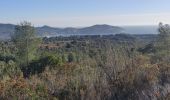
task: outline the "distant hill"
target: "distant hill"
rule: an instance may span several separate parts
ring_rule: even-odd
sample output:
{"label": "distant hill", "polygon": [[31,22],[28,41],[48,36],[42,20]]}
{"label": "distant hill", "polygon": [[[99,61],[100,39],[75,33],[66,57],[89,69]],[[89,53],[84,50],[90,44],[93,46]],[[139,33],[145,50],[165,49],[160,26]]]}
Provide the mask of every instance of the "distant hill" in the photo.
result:
{"label": "distant hill", "polygon": [[60,35],[64,36],[71,35],[97,35],[95,34],[102,35],[111,34],[115,34],[123,32],[124,29],[120,27],[113,26],[107,25],[103,24],[105,25],[96,25],[88,27],[80,28],[74,28],[70,27],[66,28],[55,28],[47,26],[39,27],[36,28],[38,34],[42,36],[53,36]]}
{"label": "distant hill", "polygon": [[[124,26],[120,27],[114,26],[104,24],[102,25],[97,25],[81,28],[75,28],[71,27],[63,28],[57,28],[48,26],[36,27],[36,32],[38,36],[47,37],[62,36],[79,35],[100,35],[117,34],[121,33],[136,34],[156,34],[157,32],[157,26]],[[9,39],[11,34],[15,33],[14,32],[15,25],[11,24],[0,24],[0,39]]]}
{"label": "distant hill", "polygon": [[[38,35],[39,36],[43,36],[43,37],[47,36],[48,37],[58,36],[62,35],[60,36],[78,35],[94,35],[98,34],[99,35],[116,34],[123,32],[124,29],[120,27],[107,25],[103,24],[104,25],[96,25],[88,27],[80,28],[74,28],[70,27],[66,28],[56,28],[48,26],[36,27],[36,32]],[[11,24],[0,24],[0,39],[9,39],[11,34],[15,33],[14,32],[15,25]]]}
{"label": "distant hill", "polygon": [[0,39],[6,39],[10,37],[10,35],[14,33],[14,31],[15,25],[11,24],[0,24]]}

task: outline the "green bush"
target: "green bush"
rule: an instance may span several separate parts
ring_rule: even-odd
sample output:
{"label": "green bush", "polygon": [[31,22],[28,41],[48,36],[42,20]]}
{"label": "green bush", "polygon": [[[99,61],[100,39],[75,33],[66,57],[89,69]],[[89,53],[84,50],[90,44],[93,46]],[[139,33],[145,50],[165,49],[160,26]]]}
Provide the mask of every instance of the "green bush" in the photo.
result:
{"label": "green bush", "polygon": [[60,57],[55,56],[51,55],[49,56],[48,56],[44,59],[46,59],[46,64],[50,66],[61,66],[62,64],[62,58]]}
{"label": "green bush", "polygon": [[25,77],[29,77],[31,75],[38,74],[44,72],[44,71],[46,67],[50,67],[50,69],[56,68],[62,66],[63,62],[62,64],[62,58],[56,56],[50,55],[43,57],[37,60],[32,61],[27,67],[23,67],[25,68],[21,70],[23,71]]}
{"label": "green bush", "polygon": [[72,62],[76,61],[76,58],[74,53],[69,53],[68,58],[68,62]]}

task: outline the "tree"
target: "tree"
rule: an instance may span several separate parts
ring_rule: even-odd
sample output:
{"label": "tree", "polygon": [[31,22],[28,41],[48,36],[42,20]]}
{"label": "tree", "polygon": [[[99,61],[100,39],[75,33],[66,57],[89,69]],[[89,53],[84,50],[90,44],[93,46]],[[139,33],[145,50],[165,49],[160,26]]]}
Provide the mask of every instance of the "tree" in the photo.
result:
{"label": "tree", "polygon": [[156,42],[155,40],[154,48],[155,46],[154,50],[155,48],[155,54],[153,58],[154,59],[153,61],[157,62],[162,61],[166,61],[164,62],[168,61],[169,63],[170,59],[170,26],[167,24],[163,25],[165,24],[160,23],[159,25],[158,32],[159,32],[158,37]]}
{"label": "tree", "polygon": [[20,24],[19,26],[18,24],[15,28],[15,31],[13,35],[12,36],[12,40],[17,48],[18,52],[17,50],[17,61],[18,61],[20,66],[22,66],[22,67],[26,65],[28,66],[28,64],[35,56],[35,52],[38,47],[38,46],[40,39],[39,40],[36,36],[34,27],[31,24],[31,23],[25,21],[21,23]]}
{"label": "tree", "polygon": [[167,24],[164,25],[161,23],[160,22],[158,30],[159,32],[158,42],[161,43],[160,46],[162,45],[163,46],[169,47],[170,41],[170,26]]}
{"label": "tree", "polygon": [[159,34],[158,35],[158,39],[156,44],[156,48],[158,52],[163,53],[169,54],[170,48],[170,26],[167,24],[164,25],[161,23],[160,22],[158,30]]}

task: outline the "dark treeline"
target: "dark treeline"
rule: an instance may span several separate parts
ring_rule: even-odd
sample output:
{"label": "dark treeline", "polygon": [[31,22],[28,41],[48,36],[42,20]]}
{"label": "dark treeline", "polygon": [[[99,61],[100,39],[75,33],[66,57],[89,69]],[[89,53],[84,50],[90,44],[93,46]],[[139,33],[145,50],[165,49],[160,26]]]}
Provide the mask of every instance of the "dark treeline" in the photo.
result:
{"label": "dark treeline", "polygon": [[105,35],[95,35],[77,36],[61,37],[41,38],[37,38],[35,35],[34,29],[29,22],[24,22],[15,27],[15,32],[10,41],[1,41],[0,44],[0,99],[39,100],[49,99],[50,100],[170,100],[170,82],[169,78],[170,64],[170,29],[169,25],[164,25],[160,23],[157,35],[133,35],[127,34]]}

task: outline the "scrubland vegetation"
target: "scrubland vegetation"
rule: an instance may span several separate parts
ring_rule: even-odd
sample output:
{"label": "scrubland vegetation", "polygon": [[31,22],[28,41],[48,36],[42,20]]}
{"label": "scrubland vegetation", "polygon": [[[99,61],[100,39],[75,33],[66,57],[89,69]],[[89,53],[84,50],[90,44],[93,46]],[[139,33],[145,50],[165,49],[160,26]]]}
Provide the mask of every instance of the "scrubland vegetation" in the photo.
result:
{"label": "scrubland vegetation", "polygon": [[108,35],[77,36],[63,37],[39,38],[35,36],[34,28],[32,27],[30,23],[25,22],[15,27],[15,32],[12,36],[11,40],[7,41],[0,41],[0,99],[5,100],[7,99],[12,100],[74,100],[170,100],[170,29],[170,25],[159,24],[158,35],[130,35],[126,34]]}

